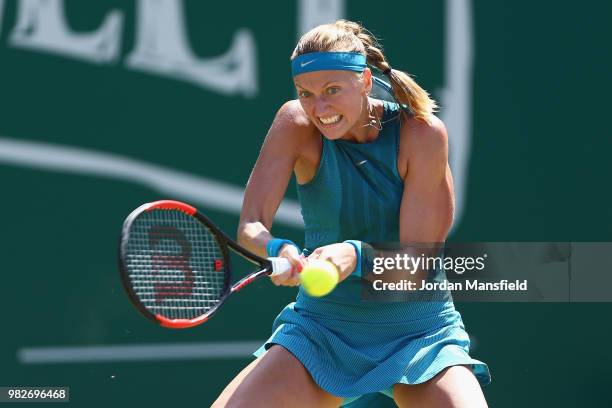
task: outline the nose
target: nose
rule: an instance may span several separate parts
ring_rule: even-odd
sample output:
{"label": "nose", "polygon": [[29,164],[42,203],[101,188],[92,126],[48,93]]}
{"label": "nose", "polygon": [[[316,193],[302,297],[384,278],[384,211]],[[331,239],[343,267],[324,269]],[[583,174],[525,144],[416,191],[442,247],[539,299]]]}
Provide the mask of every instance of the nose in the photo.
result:
{"label": "nose", "polygon": [[314,115],[318,117],[322,116],[326,116],[332,113],[331,110],[331,106],[325,98],[317,98],[317,99],[314,105]]}

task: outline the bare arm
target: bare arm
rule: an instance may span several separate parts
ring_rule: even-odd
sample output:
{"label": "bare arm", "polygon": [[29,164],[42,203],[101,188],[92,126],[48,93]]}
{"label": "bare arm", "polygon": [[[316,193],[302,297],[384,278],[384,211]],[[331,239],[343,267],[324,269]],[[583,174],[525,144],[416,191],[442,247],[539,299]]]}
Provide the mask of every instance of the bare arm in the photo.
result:
{"label": "bare arm", "polygon": [[453,221],[454,209],[454,197],[452,177],[448,163],[448,137],[444,124],[436,117],[431,125],[415,120],[408,121],[402,128],[402,140],[399,149],[406,154],[408,164],[404,179],[404,190],[400,210],[400,242],[405,243],[440,243],[445,241]]}
{"label": "bare arm", "polygon": [[266,244],[273,237],[270,233],[274,216],[283,198],[293,170],[299,158],[299,147],[310,130],[310,124],[303,116],[301,109],[296,101],[291,101],[284,104],[279,110],[266,137],[257,160],[246,187],[237,235],[238,241],[243,246],[262,257],[266,256]]}

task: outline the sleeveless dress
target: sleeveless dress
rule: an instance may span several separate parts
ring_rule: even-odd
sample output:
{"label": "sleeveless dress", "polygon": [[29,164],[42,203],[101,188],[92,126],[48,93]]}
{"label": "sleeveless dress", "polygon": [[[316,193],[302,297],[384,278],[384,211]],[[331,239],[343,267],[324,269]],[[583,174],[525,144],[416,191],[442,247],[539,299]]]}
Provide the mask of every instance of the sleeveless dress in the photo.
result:
{"label": "sleeveless dress", "polygon": [[[452,300],[396,303],[368,302],[362,300],[360,277],[351,275],[337,286],[329,295],[319,298],[309,297],[300,286],[296,301],[286,306],[274,321],[272,335],[254,355],[259,356],[274,344],[282,345],[300,361],[320,387],[333,395],[345,397],[345,405],[365,394],[380,392],[390,396],[394,383],[416,384],[425,382],[447,367],[464,364],[470,367],[481,385],[489,384],[490,376],[487,365],[468,356],[470,341],[459,312],[455,310]],[[318,170],[312,180],[297,187],[305,226],[305,253],[318,247],[351,239],[367,242],[399,242],[399,213],[404,184],[397,171],[400,128],[400,105],[384,101],[383,126],[376,140],[369,143],[354,143],[343,140],[331,141],[323,137],[322,154]]]}

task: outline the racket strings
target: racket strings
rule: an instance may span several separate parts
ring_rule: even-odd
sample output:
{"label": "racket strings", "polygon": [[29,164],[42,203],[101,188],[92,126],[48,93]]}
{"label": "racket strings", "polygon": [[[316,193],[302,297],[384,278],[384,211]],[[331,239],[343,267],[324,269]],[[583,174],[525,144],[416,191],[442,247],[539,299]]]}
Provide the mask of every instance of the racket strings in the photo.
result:
{"label": "racket strings", "polygon": [[151,211],[141,213],[133,222],[130,230],[126,254],[128,275],[133,291],[145,308],[154,314],[158,314],[170,319],[191,319],[203,315],[218,304],[226,289],[227,282],[225,274],[224,258],[220,246],[214,234],[195,218],[177,210],[168,210],[156,209]]}

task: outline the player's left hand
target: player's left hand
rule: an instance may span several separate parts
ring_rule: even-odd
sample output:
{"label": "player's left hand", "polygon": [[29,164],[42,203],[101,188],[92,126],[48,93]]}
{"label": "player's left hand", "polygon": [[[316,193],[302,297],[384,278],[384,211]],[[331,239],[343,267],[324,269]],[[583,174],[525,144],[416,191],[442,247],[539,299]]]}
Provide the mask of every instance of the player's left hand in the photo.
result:
{"label": "player's left hand", "polygon": [[355,249],[353,245],[346,243],[336,243],[317,248],[308,256],[307,261],[310,261],[315,259],[319,259],[328,261],[335,265],[338,270],[340,276],[339,281],[343,281],[347,277],[355,270],[357,258]]}

